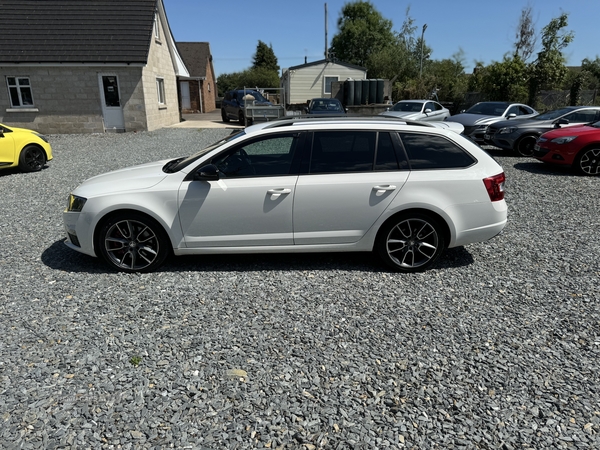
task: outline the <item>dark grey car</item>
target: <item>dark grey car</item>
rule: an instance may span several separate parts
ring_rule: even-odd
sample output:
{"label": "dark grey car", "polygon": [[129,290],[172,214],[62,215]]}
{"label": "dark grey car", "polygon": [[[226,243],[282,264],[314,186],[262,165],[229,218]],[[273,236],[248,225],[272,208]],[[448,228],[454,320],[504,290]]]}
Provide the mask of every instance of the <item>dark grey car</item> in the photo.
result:
{"label": "dark grey car", "polygon": [[528,119],[517,119],[501,121],[490,124],[487,128],[484,137],[485,143],[507,150],[511,150],[522,156],[531,156],[537,139],[542,134],[555,128],[580,125],[600,120],[600,107],[582,106],[571,106],[547,112]]}
{"label": "dark grey car", "polygon": [[465,111],[447,118],[446,121],[458,122],[464,126],[464,130],[463,134],[480,144],[484,144],[484,135],[488,125],[492,123],[509,119],[513,120],[532,117],[538,114],[534,109],[525,104],[505,102],[480,102]]}
{"label": "dark grey car", "polygon": [[251,125],[245,121],[251,122],[251,118],[246,118],[245,113],[246,101],[253,105],[266,106],[272,106],[272,103],[267,100],[261,93],[255,90],[241,89],[226,92],[221,104],[221,115],[223,122],[228,122],[231,120],[236,120],[243,125]]}

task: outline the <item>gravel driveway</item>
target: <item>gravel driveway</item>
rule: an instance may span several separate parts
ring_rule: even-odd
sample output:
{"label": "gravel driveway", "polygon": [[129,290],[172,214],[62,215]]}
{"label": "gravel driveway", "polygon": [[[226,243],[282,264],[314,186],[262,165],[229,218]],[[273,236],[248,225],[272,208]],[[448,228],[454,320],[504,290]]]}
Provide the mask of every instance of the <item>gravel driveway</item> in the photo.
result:
{"label": "gravel driveway", "polygon": [[144,133],[50,136],[56,158],[41,173],[0,172],[0,272],[0,448],[84,448],[297,449],[476,448],[483,449],[600,448],[600,178],[585,178],[529,160],[495,154],[507,174],[508,225],[502,235],[490,241],[448,251],[433,271],[409,275],[390,273],[370,254],[214,256],[179,257],[170,261],[157,273],[140,275],[109,272],[101,261],[73,252],[63,245],[62,215],[68,193],[87,177],[125,166],[188,154],[228,134],[230,130],[165,129]]}

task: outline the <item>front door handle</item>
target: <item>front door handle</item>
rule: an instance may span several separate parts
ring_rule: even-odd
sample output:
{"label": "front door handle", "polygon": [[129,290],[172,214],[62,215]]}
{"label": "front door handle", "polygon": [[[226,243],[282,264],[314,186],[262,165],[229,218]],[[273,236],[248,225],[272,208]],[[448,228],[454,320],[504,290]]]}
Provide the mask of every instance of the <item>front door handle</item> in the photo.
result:
{"label": "front door handle", "polygon": [[276,198],[283,194],[287,194],[291,193],[291,189],[283,188],[279,188],[281,189],[269,189],[267,192],[267,193]]}
{"label": "front door handle", "polygon": [[379,185],[381,186],[375,186],[372,188],[378,192],[378,193],[382,193],[386,191],[392,191],[396,189],[396,186],[394,185],[383,185],[385,186]]}

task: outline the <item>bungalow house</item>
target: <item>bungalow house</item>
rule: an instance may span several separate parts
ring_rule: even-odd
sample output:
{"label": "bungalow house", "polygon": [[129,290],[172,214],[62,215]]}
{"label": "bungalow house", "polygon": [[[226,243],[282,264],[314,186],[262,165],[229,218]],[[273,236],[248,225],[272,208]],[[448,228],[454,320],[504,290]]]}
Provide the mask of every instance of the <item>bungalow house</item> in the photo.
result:
{"label": "bungalow house", "polygon": [[2,0],[2,11],[0,15],[0,78],[5,86],[0,85],[0,122],[10,126],[33,128],[42,133],[92,133],[110,131],[153,130],[180,121],[176,76],[190,76],[177,50],[166,16],[163,0],[99,0],[89,1],[67,0]]}
{"label": "bungalow house", "polygon": [[282,70],[281,86],[284,90],[286,101],[289,105],[305,103],[312,98],[325,97],[332,97],[332,83],[349,79],[366,79],[367,72],[365,68],[342,62],[329,59],[325,59],[287,68]]}
{"label": "bungalow house", "polygon": [[203,113],[210,112],[216,109],[216,81],[209,44],[208,42],[176,42],[177,48],[189,73],[189,77],[183,76],[178,76],[178,86],[180,97],[180,108],[182,113]]}

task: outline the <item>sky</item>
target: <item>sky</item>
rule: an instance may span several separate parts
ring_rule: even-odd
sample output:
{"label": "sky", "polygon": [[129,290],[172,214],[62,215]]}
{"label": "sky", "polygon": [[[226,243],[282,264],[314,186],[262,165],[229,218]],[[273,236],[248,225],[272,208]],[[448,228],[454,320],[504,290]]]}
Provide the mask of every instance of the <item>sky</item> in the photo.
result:
{"label": "sky", "polygon": [[[324,59],[325,45],[325,3],[327,7],[328,46],[337,31],[337,23],[346,0],[163,0],[172,34],[177,42],[209,42],[216,75],[242,71],[250,67],[259,40],[271,45],[280,67],[285,68],[313,61]],[[478,60],[487,65],[494,61],[501,61],[504,55],[512,51],[522,9],[531,5],[536,29],[539,33],[544,26],[564,12],[568,13],[568,30],[574,31],[574,40],[565,50],[567,65],[578,66],[584,58],[594,59],[600,55],[600,42],[597,38],[598,20],[600,16],[600,0],[453,0],[372,0],[371,2],[383,17],[392,21],[394,31],[399,31],[406,16],[407,7],[419,34],[426,23],[424,36],[426,45],[432,48],[431,59],[448,59],[462,50],[466,71],[470,73]]]}

